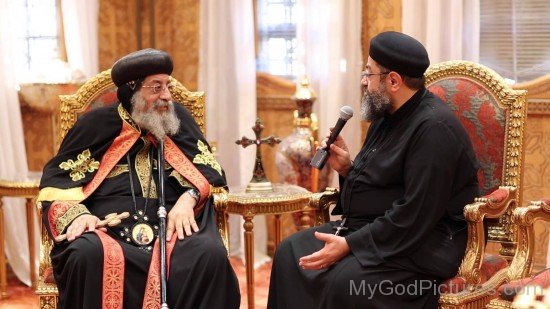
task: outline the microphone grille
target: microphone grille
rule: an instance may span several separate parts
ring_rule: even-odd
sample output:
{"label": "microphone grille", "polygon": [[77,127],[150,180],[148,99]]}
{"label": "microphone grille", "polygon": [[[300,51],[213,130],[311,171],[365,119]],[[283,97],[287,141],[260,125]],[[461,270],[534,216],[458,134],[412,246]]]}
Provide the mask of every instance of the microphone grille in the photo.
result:
{"label": "microphone grille", "polygon": [[342,106],[340,110],[340,118],[347,121],[349,119],[353,116],[354,112],[353,108],[350,106]]}

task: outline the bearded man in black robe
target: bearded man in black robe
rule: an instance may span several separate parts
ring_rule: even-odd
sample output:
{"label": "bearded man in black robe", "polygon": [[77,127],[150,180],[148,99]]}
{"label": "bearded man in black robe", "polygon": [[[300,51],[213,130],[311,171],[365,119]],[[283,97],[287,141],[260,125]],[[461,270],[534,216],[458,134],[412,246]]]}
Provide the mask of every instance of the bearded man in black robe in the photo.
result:
{"label": "bearded man in black robe", "polygon": [[[54,275],[59,291],[59,308],[160,308],[160,278],[158,240],[158,198],[157,143],[162,139],[165,145],[165,197],[167,214],[167,256],[168,264],[167,301],[170,308],[239,308],[240,296],[237,279],[227,257],[227,253],[216,227],[211,188],[226,186],[225,174],[214,158],[208,144],[191,114],[180,104],[172,102],[169,79],[173,69],[172,58],[165,52],[152,49],[144,49],[127,55],[114,64],[111,73],[120,103],[92,110],[80,117],[63,141],[57,155],[45,166],[38,199],[43,208],[43,221],[53,239],[65,233],[68,240],[56,241],[51,253]],[[128,212],[132,215],[118,226],[105,229],[96,229],[96,224],[108,214]]]}
{"label": "bearded man in black robe", "polygon": [[[411,37],[397,32],[384,32],[371,39],[368,61],[361,80],[364,90],[361,113],[363,120],[372,121],[363,146],[353,162],[343,139],[339,136],[330,147],[329,164],[339,173],[341,193],[339,201],[332,213],[346,218],[297,233],[283,241],[275,253],[267,308],[438,308],[438,283],[455,275],[465,253],[467,237],[467,225],[463,216],[463,208],[478,195],[477,169],[478,165],[469,136],[449,107],[425,88],[423,76],[429,65],[429,57],[423,45]],[[339,235],[334,235],[334,230],[339,227]]]}

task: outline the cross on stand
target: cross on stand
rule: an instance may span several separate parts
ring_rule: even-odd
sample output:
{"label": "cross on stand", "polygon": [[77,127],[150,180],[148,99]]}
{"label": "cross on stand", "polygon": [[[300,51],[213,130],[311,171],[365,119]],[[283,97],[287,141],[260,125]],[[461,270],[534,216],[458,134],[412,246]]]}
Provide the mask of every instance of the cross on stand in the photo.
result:
{"label": "cross on stand", "polygon": [[264,127],[259,118],[258,117],[252,129],[255,133],[256,139],[251,139],[244,136],[239,140],[236,141],[236,144],[240,145],[244,148],[250,145],[254,144],[257,146],[256,151],[256,155],[254,169],[252,178],[246,189],[246,192],[273,192],[273,189],[271,183],[267,178],[264,171],[262,161],[261,153],[260,148],[261,144],[266,144],[272,146],[281,142],[281,139],[278,138],[271,135],[266,138],[261,139],[261,132],[263,131]]}

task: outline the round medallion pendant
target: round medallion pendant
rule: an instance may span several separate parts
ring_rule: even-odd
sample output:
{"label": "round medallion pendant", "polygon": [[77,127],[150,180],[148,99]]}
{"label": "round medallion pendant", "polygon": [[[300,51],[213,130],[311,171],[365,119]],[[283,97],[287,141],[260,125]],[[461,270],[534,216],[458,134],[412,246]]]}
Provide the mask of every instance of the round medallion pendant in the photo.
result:
{"label": "round medallion pendant", "polygon": [[153,229],[151,225],[141,222],[143,223],[137,223],[132,226],[131,232],[131,236],[132,240],[136,245],[141,246],[146,246],[150,244],[154,241],[154,237],[155,237]]}

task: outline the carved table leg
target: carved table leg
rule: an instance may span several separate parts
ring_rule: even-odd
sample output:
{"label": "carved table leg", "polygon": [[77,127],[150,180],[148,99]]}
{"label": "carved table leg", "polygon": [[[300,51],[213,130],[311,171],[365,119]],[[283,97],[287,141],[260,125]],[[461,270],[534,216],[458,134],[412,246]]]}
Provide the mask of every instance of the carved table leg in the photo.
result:
{"label": "carved table leg", "polygon": [[302,213],[300,220],[301,227],[300,230],[303,230],[311,227],[311,212],[309,209],[305,209],[301,211]]}
{"label": "carved table leg", "polygon": [[36,270],[35,257],[34,234],[34,204],[31,198],[26,198],[26,213],[27,221],[28,243],[29,248],[30,270],[31,285],[34,291],[36,287]]}
{"label": "carved table leg", "polygon": [[6,260],[5,253],[4,232],[4,215],[2,205],[3,207],[1,196],[0,199],[0,299],[7,298],[7,277]]}
{"label": "carved table leg", "polygon": [[275,214],[275,250],[276,250],[282,239],[281,217],[281,214]]}
{"label": "carved table leg", "polygon": [[254,243],[253,224],[252,220],[253,216],[244,215],[243,217],[245,221],[243,225],[244,229],[245,247],[245,261],[246,265],[247,285],[247,289],[248,309],[254,309],[255,302],[254,299]]}

